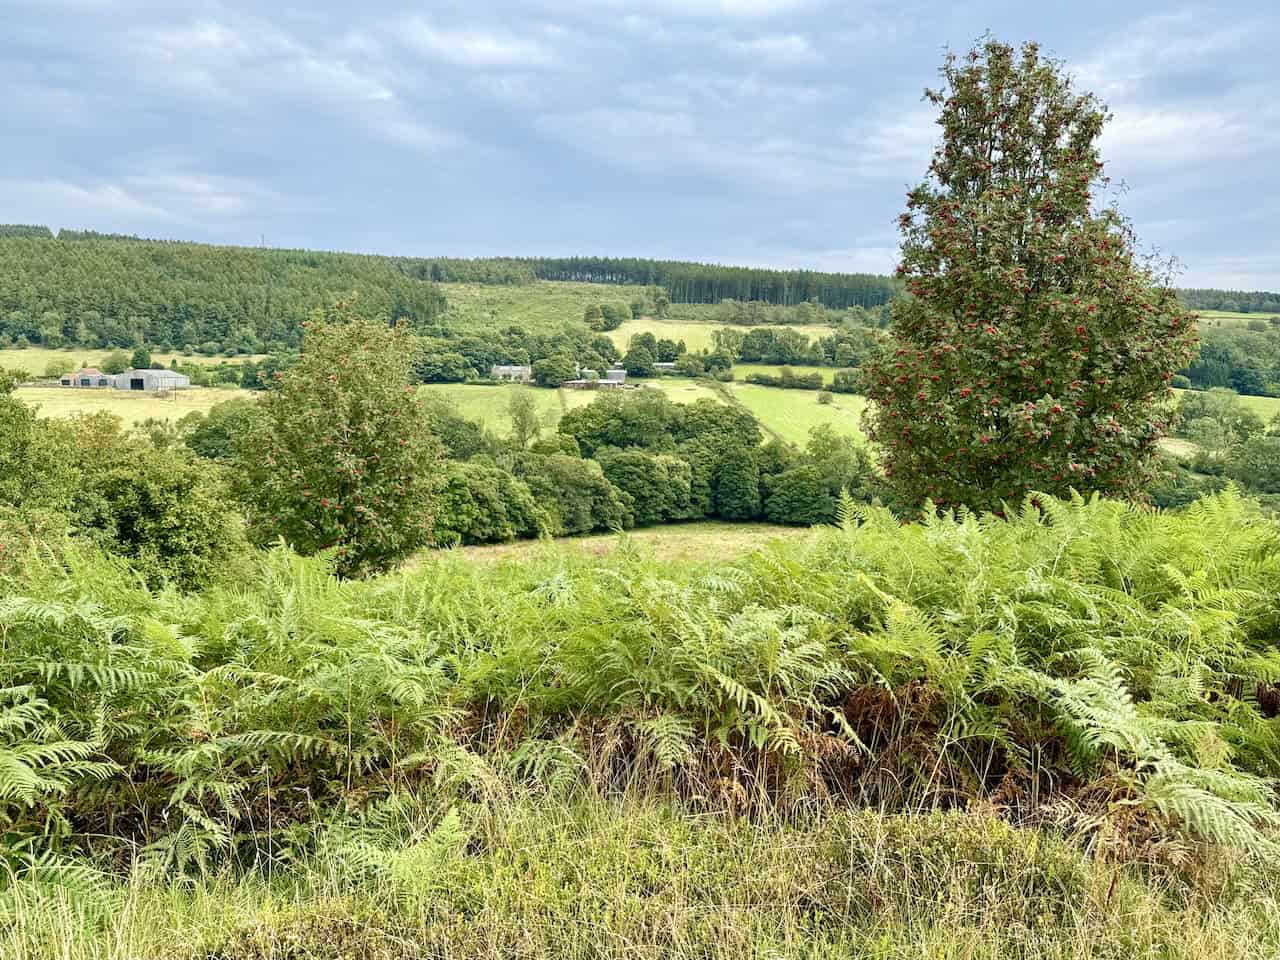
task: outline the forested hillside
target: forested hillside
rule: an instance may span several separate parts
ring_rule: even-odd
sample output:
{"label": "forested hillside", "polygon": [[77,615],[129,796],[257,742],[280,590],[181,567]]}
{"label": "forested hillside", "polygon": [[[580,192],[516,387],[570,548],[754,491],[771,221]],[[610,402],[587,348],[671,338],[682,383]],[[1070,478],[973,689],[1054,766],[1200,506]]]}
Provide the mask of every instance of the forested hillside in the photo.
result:
{"label": "forested hillside", "polygon": [[[253,353],[297,348],[301,320],[315,309],[354,292],[368,313],[406,321],[419,330],[446,321],[447,296],[435,284],[466,283],[488,286],[527,286],[541,280],[632,286],[660,292],[669,304],[738,304],[763,309],[811,304],[837,310],[882,307],[902,290],[901,282],[886,276],[777,270],[631,258],[419,258],[161,241],[90,231],[52,231],[38,225],[0,225],[0,343],[109,347],[148,344],[160,349]],[[1183,298],[1191,308],[1242,311],[1280,310],[1280,293],[1182,290]],[[520,319],[497,316],[501,327]],[[1263,382],[1275,379],[1263,369]]]}
{"label": "forested hillside", "polygon": [[1188,307],[1197,310],[1212,310],[1247,313],[1259,313],[1280,312],[1280,293],[1257,291],[1245,291],[1193,288],[1178,291]]}
{"label": "forested hillside", "polygon": [[901,284],[892,278],[880,275],[831,273],[801,270],[790,271],[635,258],[574,257],[570,258],[539,258],[527,260],[536,276],[541,279],[663,286],[673,303],[716,303],[726,299],[763,302],[774,305],[793,305],[812,300],[837,310],[851,306],[874,307],[886,303],[901,290]]}

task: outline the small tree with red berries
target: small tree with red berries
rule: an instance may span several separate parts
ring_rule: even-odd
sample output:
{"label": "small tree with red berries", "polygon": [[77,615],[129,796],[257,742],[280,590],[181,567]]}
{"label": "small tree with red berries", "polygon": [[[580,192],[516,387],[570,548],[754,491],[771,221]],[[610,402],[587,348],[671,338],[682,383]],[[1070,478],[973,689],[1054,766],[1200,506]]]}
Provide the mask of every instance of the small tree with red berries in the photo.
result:
{"label": "small tree with red berries", "polygon": [[925,93],[939,109],[943,136],[924,183],[911,191],[899,222],[903,238],[900,274],[909,294],[893,304],[894,347],[864,364],[864,388],[873,402],[867,417],[868,432],[880,447],[887,479],[906,502],[997,510],[1034,490],[1062,496],[1072,490],[1139,499],[1157,470],[1159,441],[1170,425],[1170,380],[1196,353],[1195,321],[1152,267],[1136,260],[1132,230],[1115,209],[1092,204],[1097,190],[1106,183],[1096,143],[1109,114],[1093,95],[1076,93],[1059,64],[1043,58],[1034,43],[1021,49],[988,39],[962,59],[950,55],[942,68],[943,89]]}

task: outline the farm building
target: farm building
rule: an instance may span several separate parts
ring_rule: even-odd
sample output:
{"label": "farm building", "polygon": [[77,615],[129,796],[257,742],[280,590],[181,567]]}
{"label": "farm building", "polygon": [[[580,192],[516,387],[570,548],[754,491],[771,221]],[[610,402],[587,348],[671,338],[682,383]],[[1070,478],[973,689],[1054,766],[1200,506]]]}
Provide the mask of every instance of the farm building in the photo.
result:
{"label": "farm building", "polygon": [[654,365],[655,370],[662,371],[673,372],[676,367],[676,362],[656,362]]}
{"label": "farm building", "polygon": [[492,379],[521,382],[530,382],[532,375],[532,367],[528,365],[492,365],[491,374]]}
{"label": "farm building", "polygon": [[625,383],[627,374],[625,369],[617,368],[613,368],[606,371],[606,381],[621,383]]}
{"label": "farm building", "polygon": [[619,380],[581,379],[577,379],[561,382],[561,387],[580,390],[617,389],[626,389],[630,386]]}
{"label": "farm building", "polygon": [[96,368],[81,368],[73,373],[64,374],[60,379],[59,384],[64,387],[85,388],[107,388],[115,386],[115,377],[103,373]]}
{"label": "farm building", "polygon": [[123,390],[157,392],[189,388],[192,384],[187,376],[169,369],[133,369],[114,377],[116,389]]}

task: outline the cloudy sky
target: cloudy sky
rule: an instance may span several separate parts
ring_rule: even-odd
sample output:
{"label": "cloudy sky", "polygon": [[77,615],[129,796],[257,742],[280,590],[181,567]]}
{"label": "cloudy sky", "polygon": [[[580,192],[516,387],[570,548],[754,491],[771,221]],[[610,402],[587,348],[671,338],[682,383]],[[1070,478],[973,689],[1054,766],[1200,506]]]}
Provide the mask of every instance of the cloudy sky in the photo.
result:
{"label": "cloudy sky", "polygon": [[0,220],[188,239],[425,255],[612,254],[887,273],[895,262],[894,220],[908,185],[923,173],[936,129],[920,98],[946,48],[965,49],[987,29],[1007,40],[1037,39],[1107,101],[1115,117],[1103,141],[1110,172],[1147,248],[1181,260],[1183,284],[1280,290],[1280,16],[1267,0],[1209,5],[1076,0],[1070,4],[828,0],[527,0],[399,3],[388,0],[0,0]]}

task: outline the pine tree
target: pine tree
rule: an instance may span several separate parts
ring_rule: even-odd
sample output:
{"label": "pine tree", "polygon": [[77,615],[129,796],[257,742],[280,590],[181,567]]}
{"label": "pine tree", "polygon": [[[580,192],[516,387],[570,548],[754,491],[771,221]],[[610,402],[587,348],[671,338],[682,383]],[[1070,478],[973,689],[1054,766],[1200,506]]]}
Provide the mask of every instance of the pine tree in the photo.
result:
{"label": "pine tree", "polygon": [[900,226],[903,236],[900,274],[910,295],[893,304],[893,329],[898,345],[864,364],[864,387],[874,403],[867,427],[880,446],[890,484],[908,501],[998,509],[1002,501],[1017,502],[1029,489],[1064,494],[1070,489],[1139,498],[1157,466],[1157,444],[1169,427],[1169,380],[1194,356],[1197,340],[1193,319],[1151,267],[1137,261],[1130,225],[1111,207],[1097,209],[1093,202],[1105,180],[1096,142],[1109,115],[1093,95],[1076,93],[1059,64],[1043,59],[1034,43],[1021,49],[989,39],[962,59],[948,57],[942,69],[944,88],[925,94],[939,109],[943,135],[925,182],[910,192]]}

